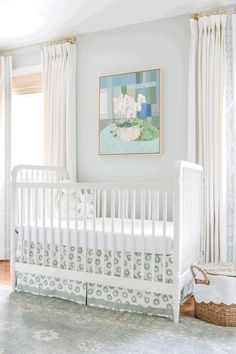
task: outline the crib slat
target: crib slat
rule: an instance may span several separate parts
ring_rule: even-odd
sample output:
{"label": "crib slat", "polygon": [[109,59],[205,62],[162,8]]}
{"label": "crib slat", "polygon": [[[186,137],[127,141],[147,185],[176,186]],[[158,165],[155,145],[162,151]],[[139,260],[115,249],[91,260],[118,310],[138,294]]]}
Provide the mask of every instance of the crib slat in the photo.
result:
{"label": "crib slat", "polygon": [[50,253],[50,267],[53,267],[53,256],[54,238],[54,224],[53,219],[54,211],[54,207],[53,202],[54,204],[53,195],[53,189],[51,189],[50,192],[50,236],[51,234],[50,240],[51,244],[49,245],[51,246]]}
{"label": "crib slat", "polygon": [[105,188],[104,195],[104,213],[106,219],[107,216],[107,191]]}
{"label": "crib slat", "polygon": [[20,176],[19,175],[20,179],[20,182],[24,181],[23,180],[23,170],[21,169],[19,174]]}
{"label": "crib slat", "polygon": [[92,245],[93,251],[93,260],[92,271],[95,275],[96,271],[95,262],[96,251],[97,237],[96,226],[96,222],[97,204],[97,193],[96,189],[93,189],[93,199],[94,203],[93,212],[93,236],[94,234],[93,243],[93,247]]}
{"label": "crib slat", "polygon": [[[185,244],[187,237],[188,232],[189,216],[190,218],[189,211],[189,197],[191,198],[190,194],[189,185],[188,171],[185,171],[184,174],[184,182],[186,190],[185,191],[184,198],[186,207],[185,225],[185,231],[183,237],[183,241]],[[190,253],[192,252],[192,248],[191,246],[189,252],[184,252],[182,259],[184,267],[185,268],[187,264],[188,253]]]}
{"label": "crib slat", "polygon": [[152,198],[151,190],[148,190],[148,220],[151,220],[152,216],[151,210],[152,204],[152,200],[151,196]]}
{"label": "crib slat", "polygon": [[156,193],[153,193],[151,196],[151,200],[152,218],[152,268],[151,272],[152,276],[152,281],[155,281],[155,258],[156,250],[155,233],[155,227],[156,209]]}
{"label": "crib slat", "polygon": [[[194,214],[196,219],[197,217],[197,211],[195,210],[196,200],[196,196],[195,194],[196,188],[193,188],[192,182],[190,179],[190,188],[192,196],[193,202],[193,203],[189,205],[190,209],[191,218],[189,223],[188,224],[188,239],[190,236],[191,231],[191,227],[190,223],[192,219],[193,226],[195,225],[196,227],[194,220]],[[191,255],[192,253],[192,258],[193,260],[195,258],[196,250],[196,244],[195,233],[194,231],[194,235],[192,243],[192,250]],[[196,180],[196,174],[194,171],[193,176],[194,180]],[[189,262],[192,260],[190,259],[188,259],[188,263]],[[197,185],[196,186],[197,188]]]}
{"label": "crib slat", "polygon": [[97,199],[97,214],[99,218],[101,214],[100,211],[101,213],[100,206],[100,189],[98,189],[97,194],[98,194]]}
{"label": "crib slat", "polygon": [[24,224],[25,216],[25,192],[24,188],[21,188],[21,204],[22,202],[21,209],[21,222],[22,226]]}
{"label": "crib slat", "polygon": [[163,196],[163,242],[163,267],[162,282],[165,283],[166,279],[166,255],[167,251],[166,242],[166,232],[167,214],[167,191],[164,191]]}
{"label": "crib slat", "polygon": [[62,245],[62,230],[61,226],[62,220],[62,206],[61,201],[62,191],[63,190],[59,189],[59,193],[58,210],[58,268],[61,268],[61,263]]}
{"label": "crib slat", "polygon": [[19,224],[20,222],[20,217],[19,213],[20,209],[20,202],[19,189],[17,189],[16,192],[16,223]]}
{"label": "crib slat", "polygon": [[20,240],[20,261],[22,264],[23,256],[23,247],[24,231],[24,222],[23,218],[24,202],[24,192],[22,187],[20,190],[20,202],[21,208],[20,219],[20,223],[21,227],[19,228],[23,231],[21,231]]}
{"label": "crib slat", "polygon": [[131,246],[131,279],[134,279],[134,265],[135,247],[135,239],[134,226],[135,222],[136,204],[136,190],[134,190],[132,194],[131,201],[131,238],[132,245]]}
{"label": "crib slat", "polygon": [[75,269],[77,272],[78,268],[78,262],[79,244],[79,239],[78,222],[78,203],[79,193],[78,189],[76,189],[75,196],[76,196],[75,207],[76,212],[75,219]]}
{"label": "crib slat", "polygon": [[118,218],[121,218],[121,192],[122,191],[118,190]]}
{"label": "crib slat", "polygon": [[69,194],[70,190],[71,189],[67,188],[67,217],[66,234],[67,251],[67,268],[69,271],[69,260],[70,244],[70,230],[69,226],[70,220],[70,213],[69,215],[70,209],[70,201]]}
{"label": "crib slat", "polygon": [[[62,245],[62,230],[61,228],[62,210],[61,206],[62,207],[61,203],[62,191],[63,190],[59,189],[58,210],[58,242],[58,268],[61,268],[61,263]],[[56,248],[56,245],[55,246]]]}
{"label": "crib slat", "polygon": [[28,169],[27,169],[25,174],[26,176],[26,182],[29,182],[28,171]]}
{"label": "crib slat", "polygon": [[87,251],[88,253],[87,244],[87,189],[84,189],[84,265],[83,269],[85,273],[87,270]]}
{"label": "crib slat", "polygon": [[141,279],[144,280],[144,240],[144,231],[145,213],[145,191],[143,190],[141,190]]}
{"label": "crib slat", "polygon": [[42,253],[43,251],[42,260],[42,265],[45,266],[45,252],[46,238],[45,221],[45,214],[46,212],[45,207],[46,209],[45,200],[45,194],[46,192],[44,186],[42,189],[42,224],[43,232],[43,236]]}
{"label": "crib slat", "polygon": [[[188,190],[188,182],[187,178],[186,173],[185,171],[183,177],[184,181],[183,185],[184,193],[183,197],[185,208],[184,215],[185,213],[184,220],[184,228],[183,237],[183,241],[185,244],[185,240],[187,232],[188,224],[187,226],[188,212],[188,200],[187,196]],[[182,265],[184,269],[186,264],[186,259],[187,255],[185,251],[182,257]],[[191,252],[191,249],[188,251]]]}
{"label": "crib slat", "polygon": [[106,208],[106,190],[103,190],[102,193],[102,273],[104,276],[105,272],[105,220],[106,214],[105,216]]}
{"label": "crib slat", "polygon": [[125,195],[125,201],[126,199],[125,204],[126,204],[125,209],[125,218],[127,219],[128,218],[128,214],[129,208],[128,210],[129,200],[129,193],[127,189]]}
{"label": "crib slat", "polygon": [[31,217],[31,188],[28,188],[27,191],[27,204],[28,208],[27,213],[27,234],[27,263],[30,264],[30,252],[31,234],[31,223],[30,225]]}
{"label": "crib slat", "polygon": [[34,217],[35,215],[35,265],[37,265],[37,256],[38,240],[38,187],[36,187],[35,190],[35,205],[34,207],[35,213]]}
{"label": "crib slat", "polygon": [[121,271],[120,276],[123,277],[124,275],[124,262],[125,244],[124,226],[125,204],[125,200],[124,191],[121,191],[121,194],[119,194],[121,197],[121,231],[122,238],[121,255]]}
{"label": "crib slat", "polygon": [[115,245],[114,224],[115,211],[116,199],[116,194],[112,189],[111,192],[111,239],[112,243],[111,256],[111,273],[114,277],[114,261],[115,257],[114,252]]}

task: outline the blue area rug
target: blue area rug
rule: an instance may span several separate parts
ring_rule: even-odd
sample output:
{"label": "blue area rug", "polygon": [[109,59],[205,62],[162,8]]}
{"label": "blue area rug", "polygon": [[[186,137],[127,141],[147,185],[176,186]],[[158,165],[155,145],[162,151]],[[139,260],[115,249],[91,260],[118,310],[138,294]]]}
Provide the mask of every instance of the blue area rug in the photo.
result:
{"label": "blue area rug", "polygon": [[181,317],[179,324],[174,324],[167,319],[123,312],[115,312],[108,310],[84,306],[58,299],[44,297],[23,293],[10,294],[9,289],[2,286],[0,290],[0,354],[5,354],[62,353],[138,353],[146,354],[150,353],[181,354],[211,354],[236,354],[236,328],[226,328],[208,324],[193,318]]}

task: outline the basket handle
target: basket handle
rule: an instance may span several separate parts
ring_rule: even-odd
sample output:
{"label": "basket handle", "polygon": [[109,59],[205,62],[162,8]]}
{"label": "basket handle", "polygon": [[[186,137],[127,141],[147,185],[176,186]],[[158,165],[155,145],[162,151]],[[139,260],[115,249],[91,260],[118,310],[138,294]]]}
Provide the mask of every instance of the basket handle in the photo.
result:
{"label": "basket handle", "polygon": [[[195,282],[195,284],[202,284],[209,285],[210,283],[209,278],[208,280],[207,273],[199,266],[195,265],[191,265],[190,267],[191,271],[192,274]],[[197,275],[194,270],[195,269],[199,270],[197,271],[203,274],[204,278],[204,280],[198,279],[196,277]]]}

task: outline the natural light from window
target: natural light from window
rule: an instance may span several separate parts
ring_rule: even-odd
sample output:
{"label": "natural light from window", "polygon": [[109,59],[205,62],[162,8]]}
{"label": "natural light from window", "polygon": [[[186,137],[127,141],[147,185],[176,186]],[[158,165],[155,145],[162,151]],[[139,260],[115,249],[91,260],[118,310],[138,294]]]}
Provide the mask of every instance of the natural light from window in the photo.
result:
{"label": "natural light from window", "polygon": [[41,165],[43,162],[43,97],[42,93],[33,93],[31,94],[14,94],[12,101],[12,167],[21,164]]}

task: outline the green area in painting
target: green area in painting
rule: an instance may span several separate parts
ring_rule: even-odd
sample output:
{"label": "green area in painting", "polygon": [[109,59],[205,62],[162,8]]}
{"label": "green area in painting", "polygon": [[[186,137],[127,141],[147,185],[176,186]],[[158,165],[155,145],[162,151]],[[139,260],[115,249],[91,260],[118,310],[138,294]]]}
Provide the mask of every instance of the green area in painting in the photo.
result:
{"label": "green area in painting", "polygon": [[141,141],[149,141],[155,139],[159,137],[159,131],[156,127],[151,124],[150,124],[147,122],[142,120],[140,123],[141,128],[141,132],[140,137],[136,140]]}
{"label": "green area in painting", "polygon": [[[159,136],[159,130],[157,127],[150,123],[145,120],[144,120],[136,118],[134,120],[133,118],[130,122],[124,121],[125,122],[115,120],[114,123],[116,127],[121,128],[127,128],[132,127],[138,125],[141,127],[141,132],[139,138],[135,140],[138,141],[149,141],[155,139],[157,139]],[[115,133],[115,131],[111,131],[111,133]],[[117,134],[114,134],[114,138],[116,135]]]}
{"label": "green area in painting", "polygon": [[127,86],[123,85],[122,87],[121,85],[121,91],[123,95],[126,95],[127,93]]}

